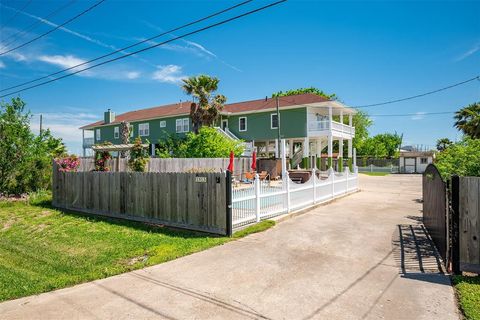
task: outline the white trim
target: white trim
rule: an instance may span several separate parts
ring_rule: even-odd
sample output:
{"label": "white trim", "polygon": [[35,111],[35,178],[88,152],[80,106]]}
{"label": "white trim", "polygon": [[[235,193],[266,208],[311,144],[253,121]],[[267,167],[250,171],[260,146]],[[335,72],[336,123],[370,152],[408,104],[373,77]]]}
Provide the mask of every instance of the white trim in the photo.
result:
{"label": "white trim", "polygon": [[160,120],[159,123],[160,128],[165,128],[166,126],[166,120]]}
{"label": "white trim", "polygon": [[[247,123],[247,117],[239,117],[239,132],[246,132],[248,128]],[[245,127],[242,131],[241,126],[241,119],[245,119],[244,123],[245,125]]]}
{"label": "white trim", "polygon": [[120,134],[119,129],[121,129],[117,126],[115,126],[114,129],[114,139],[119,139]]}
{"label": "white trim", "polygon": [[[178,118],[180,119],[176,119],[175,126],[176,133],[182,133],[189,132],[190,119],[188,118]],[[180,127],[180,131],[179,129]]]}
{"label": "white trim", "polygon": [[145,123],[140,123],[138,126],[139,136],[149,136],[149,123],[147,122]]}
{"label": "white trim", "polygon": [[[224,130],[226,128],[228,128],[228,118],[226,119],[222,119],[221,122],[221,126],[222,130]],[[223,128],[223,123],[226,122],[226,124],[225,128],[224,127]]]}
{"label": "white trim", "polygon": [[[271,124],[271,129],[278,129],[279,119],[279,115],[276,114],[278,113],[272,113],[270,114],[271,118],[270,116]],[[277,126],[275,127],[273,127],[273,116],[278,116],[277,119]]]}

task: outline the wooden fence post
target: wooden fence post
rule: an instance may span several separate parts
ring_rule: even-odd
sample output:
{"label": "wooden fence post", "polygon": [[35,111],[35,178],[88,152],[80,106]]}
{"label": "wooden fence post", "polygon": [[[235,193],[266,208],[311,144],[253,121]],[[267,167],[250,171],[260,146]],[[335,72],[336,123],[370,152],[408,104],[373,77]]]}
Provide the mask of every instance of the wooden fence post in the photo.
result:
{"label": "wooden fence post", "polygon": [[451,244],[452,245],[451,249],[452,271],[455,274],[460,274],[460,254],[459,231],[459,176],[455,175],[451,177],[451,226],[450,230]]}
{"label": "wooden fence post", "polygon": [[227,170],[226,173],[226,235],[230,237],[231,237],[233,232],[232,231],[233,228],[232,223],[232,176],[231,172]]}

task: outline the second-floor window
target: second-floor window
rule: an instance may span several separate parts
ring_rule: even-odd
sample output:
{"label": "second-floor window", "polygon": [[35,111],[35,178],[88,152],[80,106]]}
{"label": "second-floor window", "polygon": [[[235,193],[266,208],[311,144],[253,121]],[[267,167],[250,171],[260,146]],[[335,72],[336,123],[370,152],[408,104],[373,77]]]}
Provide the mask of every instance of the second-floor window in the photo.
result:
{"label": "second-floor window", "polygon": [[278,115],[276,114],[271,114],[271,129],[278,129]]}
{"label": "second-floor window", "polygon": [[189,130],[189,118],[185,118],[181,119],[177,119],[176,122],[176,132],[179,133],[188,132]]}
{"label": "second-floor window", "polygon": [[239,131],[247,131],[247,118],[245,117],[240,117],[239,120]]}
{"label": "second-floor window", "polygon": [[149,136],[149,123],[142,123],[140,124],[139,125],[139,136]]}
{"label": "second-floor window", "polygon": [[96,134],[95,134],[97,142],[98,141],[102,140],[101,139],[101,131],[100,129],[96,129]]}
{"label": "second-floor window", "polygon": [[114,127],[114,138],[117,139],[119,138],[119,127]]}

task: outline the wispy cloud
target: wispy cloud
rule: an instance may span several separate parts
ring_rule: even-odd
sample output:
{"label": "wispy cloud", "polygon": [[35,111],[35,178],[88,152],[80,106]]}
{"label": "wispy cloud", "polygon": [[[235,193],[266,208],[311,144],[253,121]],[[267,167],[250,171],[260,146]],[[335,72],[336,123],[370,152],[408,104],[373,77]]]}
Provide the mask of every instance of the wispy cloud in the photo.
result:
{"label": "wispy cloud", "polygon": [[[96,72],[89,70],[87,70],[77,74],[78,76],[93,77],[101,79],[116,80],[123,80],[121,79],[133,80],[139,78],[141,74],[139,71],[131,70],[122,70],[117,67],[113,68],[103,69],[102,72]],[[86,64],[79,67],[73,68],[72,67],[86,62],[86,60],[72,55],[43,55],[38,57],[38,60],[47,63],[58,66],[62,68],[72,68],[70,71],[74,72],[78,70],[82,70],[90,65]]]}
{"label": "wispy cloud", "polygon": [[411,118],[411,120],[421,120],[425,118],[425,112],[416,112],[415,115],[414,114]]}
{"label": "wispy cloud", "polygon": [[480,41],[479,41],[475,44],[468,50],[459,56],[454,60],[457,62],[463,60],[476,53],[480,50]]}
{"label": "wispy cloud", "polygon": [[156,80],[160,82],[176,84],[180,83],[182,79],[186,78],[186,76],[182,74],[182,67],[177,65],[167,65],[163,66],[158,66],[158,70],[155,71],[152,76],[152,79]]}
{"label": "wispy cloud", "polygon": [[5,64],[1,61],[0,62],[0,69],[2,69],[6,68]]}
{"label": "wispy cloud", "polygon": [[[104,42],[84,34],[80,33],[68,28],[64,27],[60,27],[59,30],[61,30],[84,40],[102,47],[116,51],[120,49],[112,45]],[[59,27],[59,25],[41,17],[31,14],[27,12],[16,9],[2,4],[0,4],[3,7],[14,11],[31,18],[39,21],[47,25],[54,27]],[[143,62],[152,66],[154,65],[147,60],[139,57],[135,55],[132,56]],[[123,51],[119,51],[124,54],[126,54],[129,52]]]}
{"label": "wispy cloud", "polygon": [[[191,52],[199,56],[206,58],[212,58],[219,61],[219,62],[236,71],[243,72],[240,69],[230,64],[218,57],[219,56],[199,43],[187,40],[182,38],[178,40],[187,46],[181,46],[177,44],[169,44],[161,46],[166,49],[172,50],[183,51]],[[141,21],[149,27],[155,30],[160,32],[164,32],[163,29],[147,21]],[[169,35],[173,37],[177,37],[177,35],[169,33]],[[152,41],[151,43],[156,43]]]}

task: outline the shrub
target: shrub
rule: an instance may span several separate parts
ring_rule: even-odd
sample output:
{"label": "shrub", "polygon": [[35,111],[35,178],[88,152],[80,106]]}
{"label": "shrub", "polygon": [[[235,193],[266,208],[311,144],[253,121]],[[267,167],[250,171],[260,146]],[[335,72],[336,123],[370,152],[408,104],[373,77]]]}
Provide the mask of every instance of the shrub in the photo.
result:
{"label": "shrub", "polygon": [[[110,152],[106,151],[96,151],[95,154],[95,167],[93,171],[98,171],[105,172],[110,171],[110,169],[107,165],[107,161],[112,158]],[[100,145],[103,146],[113,145],[109,142],[104,143]]]}
{"label": "shrub", "polygon": [[451,175],[468,176],[480,176],[480,139],[473,139],[466,137],[461,141],[451,145],[449,147],[437,154],[436,161],[436,165],[441,174],[444,179],[448,179]]}
{"label": "shrub", "polygon": [[142,141],[140,137],[137,137],[134,142],[134,146],[132,148],[130,152],[130,158],[128,162],[129,166],[129,167],[132,171],[139,172],[145,172],[147,167],[148,159],[149,159],[148,150],[142,146]]}

